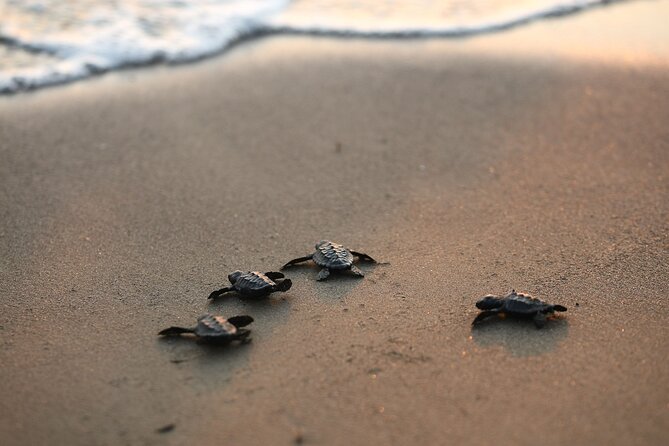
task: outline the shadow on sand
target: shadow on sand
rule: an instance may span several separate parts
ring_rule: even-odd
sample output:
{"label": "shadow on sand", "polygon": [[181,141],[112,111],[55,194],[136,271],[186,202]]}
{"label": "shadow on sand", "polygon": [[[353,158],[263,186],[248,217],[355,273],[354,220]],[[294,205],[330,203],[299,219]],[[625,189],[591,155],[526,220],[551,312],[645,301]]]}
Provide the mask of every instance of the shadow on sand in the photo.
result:
{"label": "shadow on sand", "polygon": [[204,342],[198,339],[194,335],[186,334],[179,336],[173,336],[159,337],[157,342],[160,348],[164,350],[172,356],[169,361],[174,364],[179,364],[196,360],[198,363],[205,364],[219,361],[220,359],[224,358],[228,361],[234,362],[242,359],[246,352],[252,345],[252,337],[245,341],[234,341],[228,344],[219,344]]}
{"label": "shadow on sand", "polygon": [[[293,279],[293,287],[308,287],[311,292],[323,300],[331,301],[344,300],[354,289],[362,284],[366,277],[357,276],[349,271],[333,271],[327,279],[322,281],[317,280],[318,273],[322,268],[312,264],[296,265],[287,270],[287,275]],[[376,265],[363,262],[356,262],[356,265],[366,276],[371,274]]]}
{"label": "shadow on sand", "polygon": [[471,329],[473,339],[480,348],[488,348],[501,345],[515,357],[525,357],[542,355],[553,351],[561,341],[565,339],[568,333],[568,321],[564,318],[557,318],[548,321],[544,328],[538,330],[531,321],[510,318],[504,319],[492,318]]}
{"label": "shadow on sand", "polygon": [[253,348],[254,337],[262,336],[268,327],[271,329],[277,325],[285,323],[290,312],[290,297],[273,295],[260,300],[243,300],[233,293],[229,295],[209,302],[208,307],[204,312],[229,317],[248,314],[254,318],[254,322],[247,327],[252,332],[245,342],[236,341],[222,345],[204,342],[189,334],[178,336],[159,337],[157,343],[170,357],[169,361],[174,364],[180,364],[186,362],[195,362],[206,369],[214,368],[221,372],[229,371],[248,360],[248,355]]}

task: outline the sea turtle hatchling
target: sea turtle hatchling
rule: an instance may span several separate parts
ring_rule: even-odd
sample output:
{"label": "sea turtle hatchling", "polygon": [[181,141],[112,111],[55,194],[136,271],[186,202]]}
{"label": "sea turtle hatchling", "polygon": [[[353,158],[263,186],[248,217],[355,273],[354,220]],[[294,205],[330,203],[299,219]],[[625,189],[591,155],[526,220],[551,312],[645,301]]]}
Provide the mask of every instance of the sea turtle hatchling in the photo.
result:
{"label": "sea turtle hatchling", "polygon": [[211,343],[223,344],[227,344],[235,340],[246,342],[251,330],[242,328],[253,322],[253,318],[247,315],[235,316],[227,319],[222,316],[215,316],[210,314],[206,314],[197,318],[197,325],[193,328],[187,328],[172,326],[157,333],[162,336],[175,336],[186,333],[192,333],[200,340]]}
{"label": "sea turtle hatchling", "polygon": [[354,274],[360,277],[364,277],[363,272],[353,264],[354,256],[361,260],[376,263],[374,259],[367,254],[351,251],[342,245],[331,241],[323,240],[315,244],[315,252],[307,256],[294,259],[285,264],[281,269],[288,267],[295,264],[311,260],[322,268],[318,275],[317,280],[321,281],[327,279],[332,271],[350,270]]}
{"label": "sea turtle hatchling", "polygon": [[537,328],[542,328],[545,324],[547,319],[553,315],[555,311],[562,312],[567,311],[567,308],[561,305],[552,305],[524,293],[517,293],[513,289],[509,294],[504,297],[500,297],[492,295],[485,296],[476,303],[476,307],[483,310],[474,320],[472,324],[476,325],[482,322],[483,320],[496,315],[505,315],[522,318],[532,318]]}
{"label": "sea turtle hatchling", "polygon": [[289,279],[279,280],[285,277],[283,273],[277,272],[269,272],[263,273],[255,271],[247,272],[239,271],[235,271],[227,276],[232,286],[223,288],[212,292],[208,297],[210,300],[216,298],[228,292],[235,291],[239,293],[241,297],[245,298],[258,299],[266,297],[273,292],[287,292],[291,287],[293,282]]}

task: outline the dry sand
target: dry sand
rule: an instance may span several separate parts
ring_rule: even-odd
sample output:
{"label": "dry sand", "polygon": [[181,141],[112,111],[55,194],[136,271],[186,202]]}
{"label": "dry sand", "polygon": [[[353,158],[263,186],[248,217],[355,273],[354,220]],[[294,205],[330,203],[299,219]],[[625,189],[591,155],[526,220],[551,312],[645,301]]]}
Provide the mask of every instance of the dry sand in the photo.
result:
{"label": "dry sand", "polygon": [[[188,67],[125,72],[78,84],[0,100],[0,434],[4,445],[241,444],[553,444],[660,445],[669,436],[669,240],[669,52],[660,40],[668,3],[636,2],[473,39],[400,42],[274,37],[239,47],[227,56]],[[234,269],[273,270],[292,258],[309,253],[318,239],[331,238],[391,264],[367,267],[364,281],[342,276],[317,284],[313,265],[292,269],[293,290],[263,303],[244,303],[234,297],[209,304],[205,298]],[[471,330],[477,297],[515,288],[567,306],[570,310],[543,330],[507,319]],[[156,332],[172,324],[189,325],[203,312],[254,315],[252,344],[218,350],[187,341],[157,339]],[[155,432],[174,423],[172,432]]]}

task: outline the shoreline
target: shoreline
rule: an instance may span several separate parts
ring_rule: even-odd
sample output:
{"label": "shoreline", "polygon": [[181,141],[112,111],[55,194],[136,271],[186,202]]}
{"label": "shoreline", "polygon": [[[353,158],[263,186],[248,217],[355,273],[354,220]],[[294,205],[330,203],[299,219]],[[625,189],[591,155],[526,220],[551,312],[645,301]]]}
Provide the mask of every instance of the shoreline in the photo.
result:
{"label": "shoreline", "polygon": [[[166,68],[197,63],[224,56],[239,46],[251,44],[266,38],[301,36],[359,40],[399,40],[412,41],[436,39],[464,39],[497,34],[549,20],[562,19],[601,8],[608,8],[631,0],[587,0],[590,4],[555,5],[547,9],[527,12],[523,15],[494,22],[442,29],[438,28],[395,29],[372,31],[342,28],[323,29],[319,28],[301,28],[288,25],[264,24],[265,27],[245,32],[228,42],[222,44],[221,48],[208,54],[170,60],[168,56],[152,56],[144,62],[113,64],[107,67],[79,68],[88,71],[69,75],[52,73],[54,80],[39,80],[40,84],[35,84],[35,80],[26,79],[15,76],[14,83],[20,84],[13,89],[9,86],[3,88],[0,83],[0,98],[18,95],[66,85],[124,71],[150,69],[158,67]],[[0,44],[8,45],[8,48],[52,56],[49,51],[20,44],[14,39],[0,36]]]}

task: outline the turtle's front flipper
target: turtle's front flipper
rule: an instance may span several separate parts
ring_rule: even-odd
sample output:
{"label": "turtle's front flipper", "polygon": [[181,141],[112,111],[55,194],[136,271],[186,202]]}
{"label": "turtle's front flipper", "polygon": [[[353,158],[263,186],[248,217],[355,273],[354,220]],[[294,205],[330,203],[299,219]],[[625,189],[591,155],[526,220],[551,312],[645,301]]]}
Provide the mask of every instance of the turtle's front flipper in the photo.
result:
{"label": "turtle's front flipper", "polygon": [[542,328],[545,326],[547,318],[548,315],[545,313],[539,312],[534,316],[533,320],[537,328]]}
{"label": "turtle's front flipper", "polygon": [[237,338],[236,339],[240,341],[241,344],[246,344],[250,343],[252,339],[248,337],[250,336],[251,331],[247,329],[240,329],[237,334]]}
{"label": "turtle's front flipper", "polygon": [[553,305],[552,310],[553,308],[553,311],[563,312],[567,311],[567,308],[561,305]]}
{"label": "turtle's front flipper", "polygon": [[358,268],[354,265],[353,266],[352,264],[350,269],[353,274],[359,277],[364,277],[364,273]]}
{"label": "turtle's front flipper", "polygon": [[219,297],[224,294],[228,292],[236,290],[232,287],[224,287],[224,288],[214,291],[208,296],[208,299],[213,299]]}
{"label": "turtle's front flipper", "polygon": [[323,281],[325,280],[329,277],[330,273],[330,270],[327,268],[322,268],[319,273],[317,277],[318,282],[319,281]]}
{"label": "turtle's front flipper", "polygon": [[274,291],[286,292],[290,289],[292,285],[292,281],[289,279],[285,279],[285,280],[278,282],[274,288]]}
{"label": "turtle's front flipper", "polygon": [[360,260],[369,262],[373,263],[377,263],[375,259],[374,259],[370,256],[366,254],[353,251],[351,251],[351,254],[358,257]]}
{"label": "turtle's front flipper", "polygon": [[280,268],[282,269],[286,269],[285,268],[292,265],[310,260],[311,260],[313,255],[309,255],[309,256],[300,257],[292,260],[288,262],[284,265]]}
{"label": "turtle's front flipper", "polygon": [[244,327],[248,325],[254,321],[254,319],[250,316],[244,315],[240,315],[242,316],[235,316],[227,319],[227,321],[231,323],[233,325],[238,328]]}
{"label": "turtle's front flipper", "polygon": [[279,272],[266,272],[265,275],[266,276],[270,279],[274,281],[274,280],[283,278],[285,277],[283,273]]}
{"label": "turtle's front flipper", "polygon": [[179,335],[185,333],[193,333],[195,329],[193,329],[178,327],[173,326],[163,330],[158,333],[158,335],[165,336],[172,336]]}
{"label": "turtle's front flipper", "polygon": [[496,311],[482,311],[482,312],[478,314],[476,318],[473,320],[472,325],[476,325],[482,322],[483,320],[496,315],[499,313]]}

